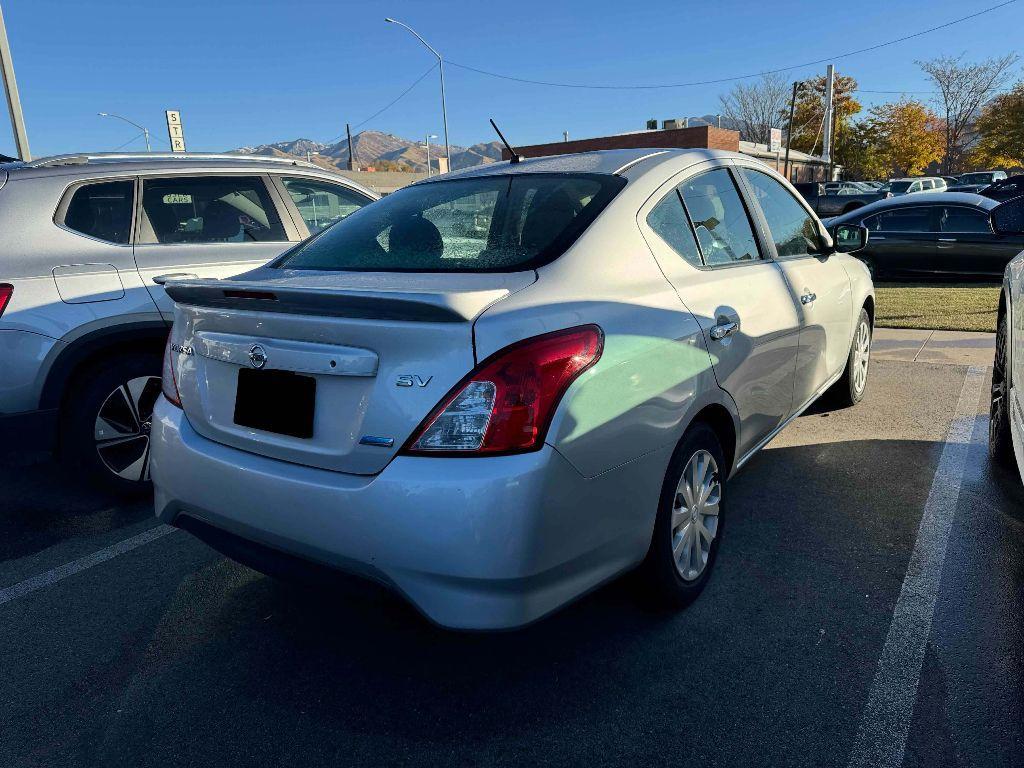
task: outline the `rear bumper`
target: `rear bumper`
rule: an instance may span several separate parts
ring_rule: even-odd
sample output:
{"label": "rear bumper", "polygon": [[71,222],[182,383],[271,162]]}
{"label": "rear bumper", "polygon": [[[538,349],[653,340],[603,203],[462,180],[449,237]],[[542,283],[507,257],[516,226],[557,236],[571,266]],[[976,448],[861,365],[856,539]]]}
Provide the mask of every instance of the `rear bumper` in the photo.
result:
{"label": "rear bumper", "polygon": [[[467,629],[507,629],[530,623],[638,563],[649,545],[660,485],[649,494],[635,485],[639,474],[633,464],[587,481],[551,447],[523,455],[474,459],[398,457],[376,476],[357,476],[292,464],[252,454],[205,439],[194,431],[182,412],[161,398],[153,416],[152,470],[158,519],[172,524],[183,515],[258,545],[389,584],[432,620],[444,626]],[[648,494],[655,500],[648,506],[642,501]]]}

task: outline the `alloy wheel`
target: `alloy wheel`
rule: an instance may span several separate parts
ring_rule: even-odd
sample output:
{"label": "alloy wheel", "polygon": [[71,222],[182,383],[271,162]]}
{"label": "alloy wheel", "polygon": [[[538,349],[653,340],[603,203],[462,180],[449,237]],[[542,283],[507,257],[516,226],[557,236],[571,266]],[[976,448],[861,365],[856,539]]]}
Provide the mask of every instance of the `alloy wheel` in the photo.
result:
{"label": "alloy wheel", "polygon": [[672,550],[677,570],[684,580],[693,581],[700,577],[708,563],[711,547],[718,530],[722,485],[717,463],[711,453],[699,449],[687,462],[674,495],[671,519]]}
{"label": "alloy wheel", "polygon": [[865,390],[870,354],[870,344],[871,334],[870,327],[867,321],[861,320],[857,329],[854,341],[853,372],[853,384],[857,397]]}
{"label": "alloy wheel", "polygon": [[94,429],[95,446],[101,462],[112,473],[126,480],[134,482],[145,482],[149,480],[150,434],[153,408],[161,389],[161,379],[154,376],[142,376],[127,381],[107,396],[98,411]]}

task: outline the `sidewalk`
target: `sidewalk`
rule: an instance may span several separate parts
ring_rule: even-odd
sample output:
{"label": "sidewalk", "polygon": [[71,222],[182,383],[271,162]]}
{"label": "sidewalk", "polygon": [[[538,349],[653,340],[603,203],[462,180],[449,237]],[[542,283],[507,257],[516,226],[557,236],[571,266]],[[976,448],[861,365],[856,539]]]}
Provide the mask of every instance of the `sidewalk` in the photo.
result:
{"label": "sidewalk", "polygon": [[995,347],[995,334],[991,333],[933,330],[877,328],[874,332],[872,346],[872,357],[877,360],[893,360],[911,362],[941,363],[961,365],[992,366]]}

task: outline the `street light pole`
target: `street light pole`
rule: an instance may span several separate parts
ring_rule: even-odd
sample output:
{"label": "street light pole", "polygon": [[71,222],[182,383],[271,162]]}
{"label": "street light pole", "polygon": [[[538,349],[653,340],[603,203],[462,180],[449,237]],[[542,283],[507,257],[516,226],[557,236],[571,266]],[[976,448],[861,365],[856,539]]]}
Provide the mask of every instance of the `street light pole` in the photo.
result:
{"label": "street light pole", "polygon": [[97,116],[104,117],[109,117],[119,119],[132,125],[140,129],[143,133],[146,142],[147,152],[151,152],[149,133],[148,129],[129,119],[120,115],[103,112],[99,112]]}
{"label": "street light pole", "polygon": [[1,8],[0,10],[0,75],[6,95],[11,122],[17,151],[20,159],[24,161],[31,161],[31,156],[13,66],[12,58]]}
{"label": "street light pole", "polygon": [[424,38],[408,25],[395,19],[388,17],[384,22],[396,24],[404,28],[417,38],[429,51],[437,57],[439,65],[442,114],[445,141],[446,159],[449,165],[449,171],[451,161],[446,110],[445,89],[443,58],[440,53],[427,43]]}
{"label": "street light pole", "polygon": [[432,134],[428,134],[425,139],[426,153],[427,177],[430,178],[431,174],[430,140],[432,138],[437,138],[437,135]]}

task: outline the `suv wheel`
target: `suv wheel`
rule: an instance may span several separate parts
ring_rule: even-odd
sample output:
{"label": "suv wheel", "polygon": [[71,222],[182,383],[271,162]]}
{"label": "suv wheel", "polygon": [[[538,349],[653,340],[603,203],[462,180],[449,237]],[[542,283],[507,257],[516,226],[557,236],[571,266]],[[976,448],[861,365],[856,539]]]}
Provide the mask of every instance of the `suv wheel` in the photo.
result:
{"label": "suv wheel", "polygon": [[123,495],[143,494],[149,491],[150,430],[153,408],[161,389],[161,357],[146,353],[134,353],[114,358],[91,368],[75,380],[73,390],[66,399],[62,420],[62,444],[65,457],[76,465],[86,479],[105,490]]}
{"label": "suv wheel", "polygon": [[722,517],[724,498],[724,457],[720,442],[714,430],[706,423],[698,422],[688,430],[672,458],[664,484],[649,551],[640,569],[640,575],[649,593],[661,607],[682,607],[693,601],[704,588],[713,567],[722,532]]}

